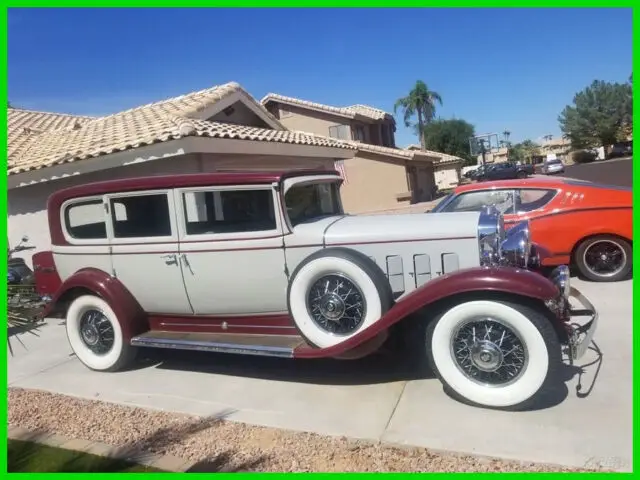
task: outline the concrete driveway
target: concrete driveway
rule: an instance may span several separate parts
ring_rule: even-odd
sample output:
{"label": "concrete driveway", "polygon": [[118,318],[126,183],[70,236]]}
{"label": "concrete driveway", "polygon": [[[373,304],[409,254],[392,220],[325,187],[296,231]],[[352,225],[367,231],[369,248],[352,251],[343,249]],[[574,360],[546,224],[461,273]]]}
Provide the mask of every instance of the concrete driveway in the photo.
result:
{"label": "concrete driveway", "polygon": [[27,334],[19,336],[24,345],[12,339],[14,356],[8,356],[8,380],[10,386],[38,389],[86,398],[200,415],[209,415],[227,409],[236,411],[229,419],[254,424],[333,435],[372,439],[436,449],[574,466],[600,466],[625,471],[631,471],[632,450],[632,281],[609,284],[594,284],[573,279],[575,283],[600,310],[600,326],[595,338],[600,356],[593,350],[575,367],[566,367],[566,388],[534,412],[508,413],[470,407],[455,402],[444,394],[437,379],[424,379],[424,373],[401,369],[386,356],[350,362],[316,360],[306,361],[150,350],[137,369],[120,373],[102,374],[89,371],[71,355],[61,321],[52,320],[38,332],[38,337]]}

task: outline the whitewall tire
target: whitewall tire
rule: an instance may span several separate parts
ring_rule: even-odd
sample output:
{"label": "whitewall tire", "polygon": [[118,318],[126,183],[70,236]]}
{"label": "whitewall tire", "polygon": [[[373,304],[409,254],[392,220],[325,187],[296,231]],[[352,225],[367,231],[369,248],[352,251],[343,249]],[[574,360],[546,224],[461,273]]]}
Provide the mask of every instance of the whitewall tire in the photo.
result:
{"label": "whitewall tire", "polygon": [[98,371],[116,371],[121,369],[133,360],[135,353],[135,348],[129,345],[123,338],[122,330],[118,319],[108,303],[101,298],[93,295],[84,295],[74,299],[67,310],[66,323],[67,338],[74,353],[81,362],[90,369]]}
{"label": "whitewall tire", "polygon": [[448,308],[427,326],[426,345],[429,363],[449,394],[463,402],[485,407],[518,410],[530,408],[544,392],[551,380],[556,378],[558,369],[562,367],[560,343],[551,322],[541,310],[524,304],[492,300],[471,300]]}
{"label": "whitewall tire", "polygon": [[288,292],[288,304],[290,313],[300,334],[313,346],[320,348],[329,347],[340,343],[375,323],[388,311],[393,301],[391,290],[383,271],[369,258],[358,252],[342,248],[330,248],[314,253],[302,262],[292,274]]}

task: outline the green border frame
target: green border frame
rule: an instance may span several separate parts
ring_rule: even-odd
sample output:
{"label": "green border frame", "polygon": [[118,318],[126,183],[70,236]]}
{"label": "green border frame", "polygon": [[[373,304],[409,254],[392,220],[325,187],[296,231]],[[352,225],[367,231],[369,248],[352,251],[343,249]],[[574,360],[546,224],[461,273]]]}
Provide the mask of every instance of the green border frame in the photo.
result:
{"label": "green border frame", "polygon": [[[186,0],[182,2],[167,0],[97,0],[93,1],[73,0],[35,0],[29,1],[7,0],[6,5],[0,9],[0,26],[3,30],[0,67],[0,75],[2,83],[1,94],[2,102],[7,102],[7,9],[13,7],[86,7],[90,8],[103,7],[264,7],[322,7],[329,8],[362,7],[456,7],[507,7],[511,8],[528,7],[564,7],[601,8],[624,7],[631,9],[634,5],[633,0],[611,0],[607,2],[594,0],[531,0],[527,1],[491,0],[394,0],[222,0]],[[1,426],[0,445],[4,455],[0,456],[0,472],[7,473],[7,421],[2,421]],[[633,384],[638,385],[640,338],[634,328],[633,339]],[[635,393],[633,400],[633,438],[639,437],[640,421],[638,395]],[[640,8],[633,8],[633,46],[640,45],[638,30],[640,26]],[[633,195],[634,203],[634,237],[640,235],[640,216],[635,208],[640,201],[640,194],[636,190]],[[1,148],[6,153],[3,157],[6,165],[7,138],[6,129],[7,116],[2,116]],[[51,473],[49,474],[28,474],[30,478],[66,478],[69,474]],[[544,474],[511,473],[502,475],[572,476],[581,475],[576,473],[562,474],[558,473]],[[348,474],[313,473],[314,476],[347,475],[354,477],[363,477],[377,474],[354,473]],[[638,447],[635,441],[633,447],[633,472],[638,468]],[[7,389],[4,395],[0,396],[3,415],[7,417]],[[640,50],[633,49],[633,66],[640,66]],[[115,477],[118,473],[91,473],[91,478]],[[633,183],[637,185],[640,180],[640,168],[633,167]],[[0,209],[6,217],[7,209],[7,197],[5,193],[0,204]],[[146,478],[152,477],[183,474],[151,473],[138,473]],[[637,283],[633,285],[633,304],[640,297],[640,290]],[[634,245],[634,269],[638,269],[639,264],[638,255],[640,248]],[[214,474],[226,476],[285,475],[291,474],[245,474]],[[2,358],[6,358],[7,342],[3,338],[1,342]],[[393,474],[384,474],[389,478],[407,477],[411,473]],[[6,301],[0,305],[0,315],[6,319]],[[2,371],[3,385],[7,384],[7,364]],[[6,177],[0,175],[3,191],[7,192]],[[634,112],[640,108],[640,101],[634,97]],[[3,299],[7,295],[5,282],[1,282]],[[5,272],[7,268],[7,260],[1,256],[4,260],[1,264]],[[2,222],[3,237],[6,232],[7,224]],[[640,124],[634,116],[634,131]],[[621,475],[628,476],[633,474],[603,474],[594,475]],[[6,338],[6,330],[2,329],[2,336]],[[22,474],[7,474],[14,478]],[[470,475],[485,475],[479,472]],[[456,473],[455,475],[469,475]]]}

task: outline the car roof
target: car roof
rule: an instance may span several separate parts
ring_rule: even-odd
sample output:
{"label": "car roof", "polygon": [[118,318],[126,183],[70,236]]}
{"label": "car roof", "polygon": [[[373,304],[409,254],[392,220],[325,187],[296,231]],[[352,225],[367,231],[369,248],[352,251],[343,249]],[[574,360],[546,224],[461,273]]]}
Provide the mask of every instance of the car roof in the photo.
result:
{"label": "car roof", "polygon": [[472,183],[459,186],[455,189],[456,194],[470,191],[490,189],[507,188],[523,188],[527,187],[532,188],[548,188],[554,186],[558,186],[559,187],[565,185],[564,179],[555,177],[542,176],[538,177],[531,177],[524,179],[497,180]]}
{"label": "car roof", "polygon": [[334,170],[322,170],[300,169],[298,170],[268,171],[236,171],[167,175],[157,175],[141,177],[135,177],[82,184],[57,191],[50,196],[48,203],[50,207],[59,206],[68,199],[113,193],[172,188],[231,185],[250,185],[279,183],[285,179],[299,176],[322,175],[334,175],[339,179],[339,173]]}

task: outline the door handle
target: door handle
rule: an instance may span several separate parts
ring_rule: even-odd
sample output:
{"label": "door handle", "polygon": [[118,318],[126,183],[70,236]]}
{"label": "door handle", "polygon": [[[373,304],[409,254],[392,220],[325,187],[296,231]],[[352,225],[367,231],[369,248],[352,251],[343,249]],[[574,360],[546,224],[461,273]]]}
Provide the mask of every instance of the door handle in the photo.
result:
{"label": "door handle", "polygon": [[189,270],[191,274],[194,274],[194,272],[189,261],[188,260],[187,255],[184,253],[180,255],[184,264]]}
{"label": "door handle", "polygon": [[177,266],[177,258],[176,254],[169,254],[167,255],[162,255],[161,258],[165,259],[165,263],[168,265],[172,265],[176,264]]}

